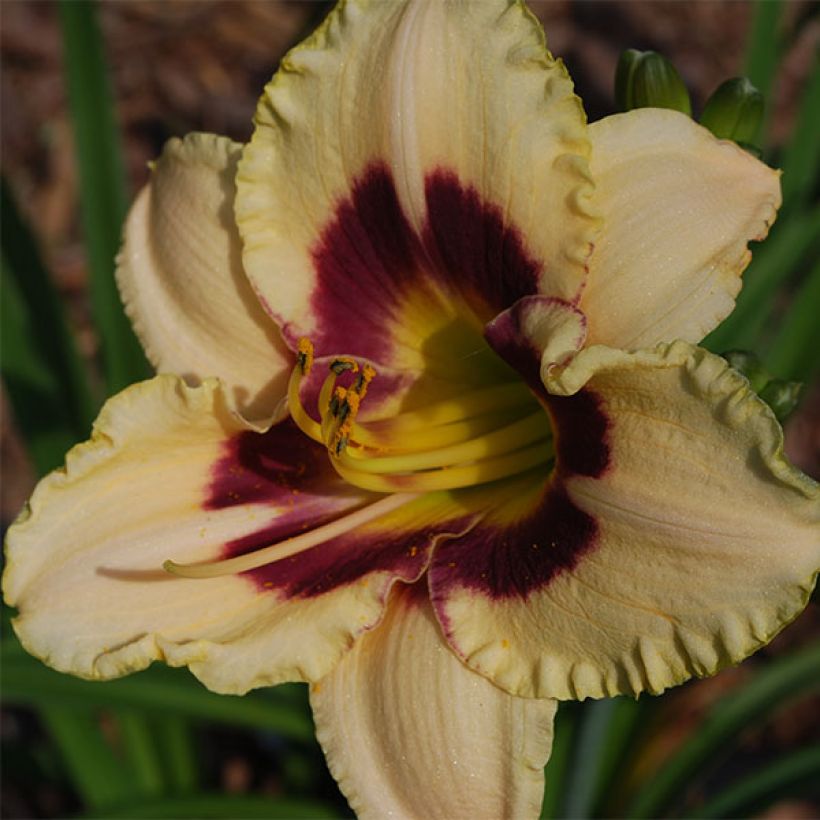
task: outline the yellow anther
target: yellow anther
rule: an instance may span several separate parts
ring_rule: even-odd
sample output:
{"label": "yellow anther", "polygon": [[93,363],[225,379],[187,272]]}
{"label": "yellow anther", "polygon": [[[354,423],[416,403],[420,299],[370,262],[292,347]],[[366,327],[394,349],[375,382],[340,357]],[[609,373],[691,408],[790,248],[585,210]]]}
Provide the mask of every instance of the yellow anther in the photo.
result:
{"label": "yellow anther", "polygon": [[364,364],[361,372],[358,376],[354,384],[353,389],[362,399],[365,397],[369,384],[377,374],[376,370],[369,364]]}
{"label": "yellow anther", "polygon": [[313,345],[308,338],[303,337],[298,340],[297,347],[297,363],[303,376],[308,376],[313,366],[314,358],[314,349]]}
{"label": "yellow anther", "polygon": [[338,357],[330,362],[329,369],[337,376],[346,371],[357,373],[359,369],[358,363],[352,358],[344,356],[346,357]]}
{"label": "yellow anther", "polygon": [[363,397],[361,393],[356,393],[351,390],[347,392],[345,401],[346,407],[349,413],[351,421],[355,417],[359,410],[360,404]]}
{"label": "yellow anther", "polygon": [[331,454],[338,456],[343,452],[349,442],[354,429],[354,422],[360,406],[361,396],[349,389],[339,406],[336,421],[335,429],[329,427],[328,434],[328,448]]}
{"label": "yellow anther", "polygon": [[329,413],[334,417],[339,417],[342,407],[345,402],[348,392],[346,388],[336,385],[333,390],[333,393],[328,403]]}

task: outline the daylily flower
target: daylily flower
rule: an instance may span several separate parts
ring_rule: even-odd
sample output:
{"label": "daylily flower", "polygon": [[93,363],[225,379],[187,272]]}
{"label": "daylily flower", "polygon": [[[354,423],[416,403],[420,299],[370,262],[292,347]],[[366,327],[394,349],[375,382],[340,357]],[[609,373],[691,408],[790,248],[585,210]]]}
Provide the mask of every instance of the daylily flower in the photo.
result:
{"label": "daylily flower", "polygon": [[307,41],[288,55],[259,102],[254,135],[246,147],[202,133],[169,143],[129,216],[117,274],[127,310],[160,375],[109,400],[88,441],[68,453],[66,467],[43,480],[9,535],[5,598],[20,609],[15,628],[27,649],[57,669],[95,680],[120,676],[159,660],[189,667],[211,690],[234,693],[286,681],[308,681],[319,737],[341,789],[362,816],[475,817],[537,815],[556,700],[654,692],[738,662],[765,643],[804,608],[819,565],[817,485],[785,462],[779,425],[742,376],[695,344],[731,311],[751,240],[763,238],[780,202],[778,173],[676,112],[644,108],[588,125],[565,68],[548,54],[536,19],[517,2],[342,3]]}

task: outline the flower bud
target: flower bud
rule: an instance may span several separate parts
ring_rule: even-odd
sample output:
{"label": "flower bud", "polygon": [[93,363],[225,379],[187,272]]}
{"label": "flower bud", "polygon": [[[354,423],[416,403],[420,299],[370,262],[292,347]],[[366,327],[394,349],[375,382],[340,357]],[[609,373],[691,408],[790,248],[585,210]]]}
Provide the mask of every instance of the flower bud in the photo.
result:
{"label": "flower bud", "polygon": [[666,58],[656,52],[630,49],[621,53],[616,72],[615,85],[616,102],[621,112],[643,107],[657,107],[677,110],[691,116],[691,104],[689,94],[678,72]]}
{"label": "flower bud", "polygon": [[745,76],[724,81],[707,101],[699,122],[718,138],[729,139],[741,144],[753,144],[762,121],[764,108],[764,98],[760,91]]}
{"label": "flower bud", "polygon": [[753,390],[758,394],[769,383],[771,376],[763,367],[757,356],[752,352],[740,350],[732,350],[722,354],[722,356],[734,369],[738,371],[748,379]]}
{"label": "flower bud", "polygon": [[794,410],[799,401],[803,385],[799,382],[789,382],[778,379],[773,379],[759,392],[760,398],[769,405],[779,422],[784,423]]}

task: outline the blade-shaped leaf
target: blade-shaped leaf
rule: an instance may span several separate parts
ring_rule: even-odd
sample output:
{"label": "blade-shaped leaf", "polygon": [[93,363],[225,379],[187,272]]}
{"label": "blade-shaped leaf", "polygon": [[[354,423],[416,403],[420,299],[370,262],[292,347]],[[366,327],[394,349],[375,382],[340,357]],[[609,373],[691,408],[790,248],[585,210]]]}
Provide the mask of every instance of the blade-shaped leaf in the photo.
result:
{"label": "blade-shaped leaf", "polygon": [[50,704],[40,704],[39,715],[60,750],[73,784],[86,805],[94,809],[104,809],[111,805],[120,804],[134,795],[134,790],[126,769],[113,755],[111,746],[106,742],[100,729],[99,721],[88,711],[66,709],[55,700]]}
{"label": "blade-shaped leaf", "polygon": [[784,702],[801,694],[820,691],[820,642],[796,654],[779,659],[761,670],[744,688],[721,699],[712,709],[704,722],[698,729],[643,787],[626,810],[626,816],[634,818],[659,817],[677,799],[692,777],[711,761],[716,760],[731,738],[748,726],[760,721]]}
{"label": "blade-shaped leaf", "polygon": [[270,820],[299,820],[303,818],[331,818],[340,816],[331,806],[316,801],[291,798],[270,798],[216,794],[201,794],[189,797],[175,798],[152,802],[146,802],[118,807],[99,813],[84,815],[90,818],[133,818],[137,820],[177,820],[221,818],[250,820],[254,818],[266,818]]}
{"label": "blade-shaped leaf", "polygon": [[104,53],[96,18],[97,4],[88,0],[61,0],[59,6],[64,46],[68,93],[79,169],[83,223],[90,273],[90,292],[95,321],[100,335],[108,390],[113,393],[148,375],[149,369],[121,305],[114,278],[114,260],[119,247],[121,228],[126,209],[125,178]]}
{"label": "blade-shaped leaf", "polygon": [[748,817],[784,798],[815,794],[820,773],[820,744],[792,752],[728,786],[702,806],[687,812],[687,816],[694,818],[721,818]]}
{"label": "blade-shaped leaf", "polygon": [[820,55],[815,60],[814,67],[804,91],[797,124],[783,155],[783,174],[782,183],[785,211],[803,207],[813,190],[817,190],[820,173]]}
{"label": "blade-shaped leaf", "polygon": [[795,295],[792,307],[766,358],[766,367],[781,378],[808,381],[820,370],[820,282],[820,263],[819,261]]}
{"label": "blade-shaped leaf", "polygon": [[67,707],[129,708],[270,731],[289,739],[313,743],[313,727],[306,710],[298,707],[304,703],[305,693],[298,700],[293,689],[303,689],[294,685],[277,687],[266,692],[254,692],[242,697],[215,694],[208,691],[185,671],[158,666],[126,678],[105,682],[85,681],[50,670],[7,640],[0,650],[3,673],[2,699],[6,703],[38,707],[56,701]]}
{"label": "blade-shaped leaf", "polygon": [[4,178],[0,187],[0,209],[2,245],[2,373],[17,420],[37,468],[41,474],[59,466],[67,449],[78,440],[87,436],[97,408],[90,390],[85,366],[79,356],[58,295],[40,257],[35,240],[18,210]]}

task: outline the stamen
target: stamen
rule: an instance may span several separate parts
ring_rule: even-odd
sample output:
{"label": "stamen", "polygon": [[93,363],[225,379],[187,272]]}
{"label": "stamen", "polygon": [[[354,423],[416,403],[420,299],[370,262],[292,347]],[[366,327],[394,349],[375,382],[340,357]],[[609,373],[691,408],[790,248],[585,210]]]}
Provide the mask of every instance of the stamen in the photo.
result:
{"label": "stamen", "polygon": [[399,473],[452,466],[514,451],[524,446],[548,437],[551,433],[544,412],[540,410],[524,418],[481,437],[447,447],[420,452],[373,458],[363,457],[358,450],[349,449],[340,456],[340,463],[345,467],[367,473]]}
{"label": "stamen", "polygon": [[354,426],[354,438],[356,444],[377,452],[405,453],[418,452],[439,448],[466,441],[502,427],[519,419],[525,406],[465,419],[436,426],[411,434],[397,434],[387,429],[375,434],[372,430],[370,422],[360,422]]}
{"label": "stamen", "polygon": [[418,497],[415,492],[391,494],[334,521],[294,537],[250,553],[222,560],[193,564],[181,564],[168,559],[162,566],[168,573],[187,578],[214,578],[249,571],[292,556],[337,537],[393,511],[405,505]]}
{"label": "stamen", "polygon": [[329,373],[324,382],[318,396],[318,406],[320,414],[324,414],[324,408],[326,408],[334,391],[336,380],[338,376],[347,371],[355,373],[359,370],[358,364],[352,359],[346,357],[334,359],[329,366]]}
{"label": "stamen", "polygon": [[313,365],[313,347],[308,339],[303,338],[298,341],[297,363],[292,372],[289,380],[287,394],[288,408],[292,418],[302,432],[315,441],[322,443],[321,426],[310,417],[302,405],[299,392],[303,379],[308,376]]}
{"label": "stamen", "polygon": [[380,425],[394,433],[412,432],[443,424],[464,420],[488,413],[532,403],[533,399],[531,391],[524,383],[515,382],[492,386],[465,393],[457,397],[399,414],[383,422],[374,422],[367,424],[373,434],[378,434]]}
{"label": "stamen", "polygon": [[535,446],[530,446],[505,455],[476,462],[471,465],[447,467],[436,470],[404,474],[371,474],[352,469],[340,463],[340,459],[331,457],[331,461],[338,474],[347,482],[362,489],[386,493],[402,490],[419,493],[463,488],[508,477],[540,465],[547,465],[555,457],[552,439],[545,439]]}
{"label": "stamen", "polygon": [[331,454],[338,456],[345,450],[354,430],[354,422],[360,406],[360,396],[351,390],[347,392],[346,396],[340,407],[336,426],[331,430],[327,440],[327,445]]}
{"label": "stamen", "polygon": [[303,375],[308,376],[313,366],[314,356],[314,349],[313,345],[308,338],[303,337],[298,340],[297,347],[297,363]]}

